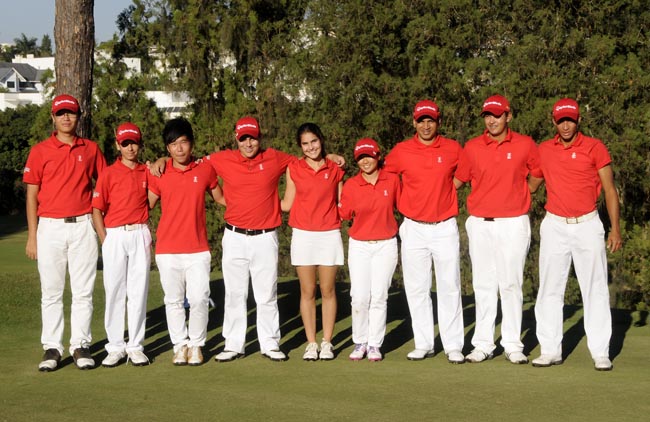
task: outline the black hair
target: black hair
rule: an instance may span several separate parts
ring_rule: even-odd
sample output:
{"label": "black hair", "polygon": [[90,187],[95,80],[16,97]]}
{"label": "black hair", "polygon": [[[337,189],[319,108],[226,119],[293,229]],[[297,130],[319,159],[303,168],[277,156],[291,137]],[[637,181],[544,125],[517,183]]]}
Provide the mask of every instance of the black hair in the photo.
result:
{"label": "black hair", "polygon": [[306,133],[311,133],[315,135],[319,139],[321,146],[321,154],[322,158],[326,158],[325,144],[324,137],[318,125],[314,123],[308,122],[303,124],[297,129],[296,136],[296,142],[299,148],[301,145],[301,136]]}
{"label": "black hair", "polygon": [[166,146],[172,143],[181,136],[185,136],[190,142],[193,147],[194,143],[194,136],[193,132],[192,127],[188,120],[184,118],[180,117],[168,121],[165,126],[163,132],[163,139],[165,146]]}

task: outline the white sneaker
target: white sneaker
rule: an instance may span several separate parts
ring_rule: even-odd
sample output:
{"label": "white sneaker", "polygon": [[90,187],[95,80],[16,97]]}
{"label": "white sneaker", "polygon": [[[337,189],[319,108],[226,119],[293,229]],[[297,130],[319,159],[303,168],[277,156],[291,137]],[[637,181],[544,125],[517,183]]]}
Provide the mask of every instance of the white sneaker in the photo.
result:
{"label": "white sneaker", "polygon": [[448,362],[454,364],[462,364],[465,362],[465,358],[463,354],[459,351],[457,350],[453,350],[455,351],[450,351],[447,355]]}
{"label": "white sneaker", "polygon": [[244,355],[233,351],[225,350],[215,356],[215,361],[220,362],[229,362],[244,356]]}
{"label": "white sneaker", "polygon": [[364,342],[364,344],[356,344],[354,350],[350,353],[349,358],[350,360],[357,361],[361,360],[365,357],[367,350],[367,346]]}
{"label": "white sneaker", "polygon": [[310,361],[316,361],[318,358],[318,347],[317,343],[313,342],[308,344],[303,355],[303,360]]}
{"label": "white sneaker", "polygon": [[609,358],[605,357],[598,357],[593,359],[594,361],[595,369],[598,371],[609,371],[613,369],[613,367],[612,363]]}
{"label": "white sneaker", "polygon": [[514,364],[526,364],[528,363],[528,359],[523,353],[519,351],[514,351],[516,352],[505,353],[505,356],[508,361]]}
{"label": "white sneaker", "polygon": [[187,357],[188,349],[186,345],[184,345],[176,351],[173,358],[173,364],[177,366],[182,366],[187,365]]}
{"label": "white sneaker", "polygon": [[187,364],[191,366],[198,366],[202,364],[203,362],[203,356],[201,351],[201,347],[197,346],[193,346],[188,348],[188,355]]}
{"label": "white sneaker", "polygon": [[417,361],[423,360],[426,358],[435,356],[434,355],[434,351],[432,350],[414,349],[414,350],[410,352],[406,355],[408,360]]}
{"label": "white sneaker", "polygon": [[381,361],[383,358],[382,354],[380,351],[379,347],[374,346],[370,346],[368,349],[367,354],[367,359],[372,362],[374,362]]}
{"label": "white sneaker", "polygon": [[102,362],[102,366],[105,367],[113,367],[117,366],[120,362],[122,360],[126,357],[126,353],[124,351],[120,351],[118,352],[110,352],[107,356]]}
{"label": "white sneaker", "polygon": [[532,366],[537,367],[549,367],[553,365],[559,365],[563,363],[562,358],[557,356],[554,356],[546,354],[542,354],[537,358],[532,361]]}
{"label": "white sneaker", "polygon": [[287,358],[285,354],[281,351],[276,349],[277,350],[272,350],[264,352],[262,352],[262,355],[270,359],[270,360],[278,362],[279,361],[283,361],[287,360]]}
{"label": "white sneaker", "polygon": [[479,363],[493,358],[493,354],[491,353],[486,353],[478,349],[474,349],[471,353],[466,356],[465,359],[467,362],[474,363]]}
{"label": "white sneaker", "polygon": [[333,345],[328,341],[323,340],[321,343],[320,348],[320,352],[319,356],[320,360],[333,360],[334,358],[334,354]]}
{"label": "white sneaker", "polygon": [[130,361],[133,366],[143,366],[151,364],[148,358],[142,351],[138,350],[133,350],[135,351],[128,352],[128,361]]}

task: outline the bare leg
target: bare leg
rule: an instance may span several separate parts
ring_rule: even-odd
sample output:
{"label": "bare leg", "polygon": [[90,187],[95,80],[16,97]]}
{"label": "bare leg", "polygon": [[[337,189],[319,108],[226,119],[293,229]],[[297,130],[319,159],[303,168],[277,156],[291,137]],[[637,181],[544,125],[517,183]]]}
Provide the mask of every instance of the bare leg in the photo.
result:
{"label": "bare leg", "polygon": [[316,266],[296,266],[296,270],[300,283],[301,293],[300,306],[300,310],[306,336],[309,343],[316,343],[316,307],[315,303],[316,289]]}
{"label": "bare leg", "polygon": [[337,302],[335,289],[336,275],[338,267],[336,266],[324,266],[320,265],[318,269],[321,295],[322,299],[322,314],[323,336],[323,340],[331,342],[333,334],[337,310]]}

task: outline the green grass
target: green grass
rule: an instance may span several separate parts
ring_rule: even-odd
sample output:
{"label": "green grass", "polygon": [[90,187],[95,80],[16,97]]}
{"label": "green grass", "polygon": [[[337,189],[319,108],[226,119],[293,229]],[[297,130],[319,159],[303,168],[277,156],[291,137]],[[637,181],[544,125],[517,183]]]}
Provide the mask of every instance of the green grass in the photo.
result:
{"label": "green grass", "polygon": [[[0,287],[0,421],[71,420],[305,420],[402,421],[419,420],[582,420],[587,421],[638,420],[649,414],[650,368],[647,357],[650,346],[650,328],[634,314],[615,310],[615,334],[612,343],[615,369],[611,372],[598,372],[593,369],[582,330],[581,308],[567,308],[565,348],[570,353],[563,365],[546,369],[511,365],[499,354],[494,360],[481,364],[449,365],[442,353],[422,362],[411,362],[404,359],[413,346],[403,291],[393,291],[390,299],[388,332],[385,345],[386,359],[381,363],[351,362],[346,358],[352,347],[347,284],[339,284],[340,313],[334,342],[339,356],[332,362],[303,362],[301,358],[304,342],[298,310],[298,290],[295,280],[285,280],[279,285],[283,348],[291,356],[288,362],[276,363],[262,358],[258,353],[253,330],[245,358],[231,363],[216,364],[211,357],[224,346],[221,333],[223,283],[215,273],[212,295],[218,305],[211,312],[208,340],[204,353],[211,360],[199,367],[173,367],[162,307],[162,293],[157,274],[152,272],[146,352],[156,359],[151,366],[139,368],[122,365],[113,369],[77,370],[66,355],[62,369],[52,373],[39,373],[36,368],[42,353],[40,346],[40,292],[36,265],[24,256],[25,231],[18,230],[0,236]],[[94,336],[93,353],[98,362],[104,357],[103,290],[99,272],[95,291]],[[540,353],[534,335],[534,321],[529,303],[525,315],[524,341],[532,358]],[[470,299],[466,305],[467,353],[473,325],[473,306]],[[66,295],[66,318],[69,311],[69,295]]]}

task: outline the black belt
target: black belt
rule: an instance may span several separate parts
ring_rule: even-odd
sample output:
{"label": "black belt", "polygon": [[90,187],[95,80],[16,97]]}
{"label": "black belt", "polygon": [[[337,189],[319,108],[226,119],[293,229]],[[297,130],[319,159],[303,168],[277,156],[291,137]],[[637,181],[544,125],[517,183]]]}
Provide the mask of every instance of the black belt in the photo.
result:
{"label": "black belt", "polygon": [[495,220],[495,218],[491,217],[484,217],[483,220],[485,221],[494,222]]}
{"label": "black belt", "polygon": [[226,222],[225,227],[225,228],[234,232],[242,234],[249,236],[254,236],[275,231],[276,230],[275,228],[263,229],[246,229],[238,227],[233,226],[227,223]]}

